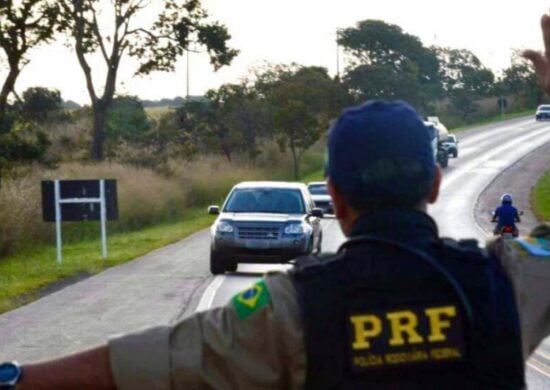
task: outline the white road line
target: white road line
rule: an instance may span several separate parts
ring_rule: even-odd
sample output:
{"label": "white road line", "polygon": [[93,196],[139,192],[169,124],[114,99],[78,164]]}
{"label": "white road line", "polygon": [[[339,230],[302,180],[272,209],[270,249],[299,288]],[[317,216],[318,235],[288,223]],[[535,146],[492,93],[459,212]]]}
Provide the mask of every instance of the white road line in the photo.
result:
{"label": "white road line", "polygon": [[538,355],[547,360],[550,360],[550,354],[549,354],[545,352],[539,351],[535,351],[535,354]]}
{"label": "white road line", "polygon": [[205,290],[200,300],[196,310],[198,312],[204,311],[210,309],[212,305],[217,291],[223,283],[225,279],[225,275],[217,275]]}
{"label": "white road line", "polygon": [[[497,147],[493,148],[490,152],[482,154],[461,166],[460,164],[460,169],[443,178],[442,186],[441,190],[443,190],[451,185],[455,181],[463,176],[470,174],[471,171],[490,159],[500,154],[507,149],[511,148],[515,148],[514,153],[520,155],[512,160],[510,164],[511,165],[531,151],[542,144],[533,146],[533,145],[527,143],[530,139],[540,137],[545,135],[546,129],[541,129],[527,134],[505,143]],[[520,148],[523,153],[517,153]]]}
{"label": "white road line", "polygon": [[527,365],[531,368],[535,370],[544,376],[548,378],[550,378],[550,374],[548,372],[541,368],[536,365],[541,365],[544,367],[548,367],[547,366],[540,362],[534,359],[531,361],[532,358],[530,358],[527,363]]}

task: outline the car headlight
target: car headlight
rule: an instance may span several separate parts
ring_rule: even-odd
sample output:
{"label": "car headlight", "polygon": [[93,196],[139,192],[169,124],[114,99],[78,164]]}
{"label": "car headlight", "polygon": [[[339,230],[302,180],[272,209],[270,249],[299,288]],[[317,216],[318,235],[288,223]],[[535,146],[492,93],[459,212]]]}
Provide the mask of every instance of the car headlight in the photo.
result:
{"label": "car headlight", "polygon": [[292,223],[294,224],[290,224],[285,227],[284,232],[286,234],[303,234],[304,232],[304,228],[302,224],[300,223]]}
{"label": "car headlight", "polygon": [[227,221],[221,221],[217,223],[216,230],[217,232],[228,233],[232,233],[234,230],[233,224]]}

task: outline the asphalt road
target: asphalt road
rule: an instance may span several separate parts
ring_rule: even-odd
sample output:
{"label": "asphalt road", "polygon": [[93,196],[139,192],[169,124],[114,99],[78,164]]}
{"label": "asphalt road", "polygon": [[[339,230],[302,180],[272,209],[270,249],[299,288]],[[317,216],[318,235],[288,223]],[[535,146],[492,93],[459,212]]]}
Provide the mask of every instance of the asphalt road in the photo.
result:
{"label": "asphalt road", "polygon": [[[54,357],[104,342],[109,336],[138,329],[149,325],[168,323],[198,310],[223,304],[234,294],[251,284],[268,269],[284,269],[286,266],[240,265],[236,273],[211,278],[208,269],[209,232],[202,231],[180,242],[153,252],[130,263],[113,268],[47,296],[35,302],[0,316],[0,360],[13,359],[25,362]],[[442,192],[438,204],[429,210],[440,226],[441,234],[457,238],[474,237],[484,241],[485,233],[474,218],[474,206],[479,195],[497,176],[502,170],[518,161],[524,155],[550,141],[550,124],[536,122],[530,118],[483,127],[459,134],[460,144],[459,159],[450,159],[450,165],[445,171]],[[530,389],[550,388],[550,341],[539,348],[537,358],[529,365],[528,380]],[[344,239],[335,219],[326,219],[324,225],[323,251],[334,251]]]}

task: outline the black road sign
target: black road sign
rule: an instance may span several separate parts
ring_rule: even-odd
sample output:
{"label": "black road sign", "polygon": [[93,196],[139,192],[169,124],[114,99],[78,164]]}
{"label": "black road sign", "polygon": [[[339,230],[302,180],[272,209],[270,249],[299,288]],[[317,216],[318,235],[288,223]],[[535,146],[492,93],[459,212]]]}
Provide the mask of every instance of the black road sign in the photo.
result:
{"label": "black road sign", "polygon": [[[59,182],[60,186],[60,199],[75,198],[100,198],[100,180],[64,180]],[[65,203],[61,205],[61,221],[98,221],[101,219],[100,210],[100,203]],[[54,181],[42,181],[42,202],[43,220],[46,222],[55,222],[55,204]],[[108,220],[118,220],[117,190],[116,180],[105,180],[106,215]]]}

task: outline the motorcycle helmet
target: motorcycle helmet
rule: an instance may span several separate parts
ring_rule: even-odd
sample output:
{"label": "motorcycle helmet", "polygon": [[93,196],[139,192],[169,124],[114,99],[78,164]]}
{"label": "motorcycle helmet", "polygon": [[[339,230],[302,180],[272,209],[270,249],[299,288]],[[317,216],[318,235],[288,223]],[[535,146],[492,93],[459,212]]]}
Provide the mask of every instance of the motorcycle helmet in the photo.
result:
{"label": "motorcycle helmet", "polygon": [[501,196],[501,200],[502,204],[506,204],[511,205],[513,201],[513,200],[511,195],[506,193]]}

